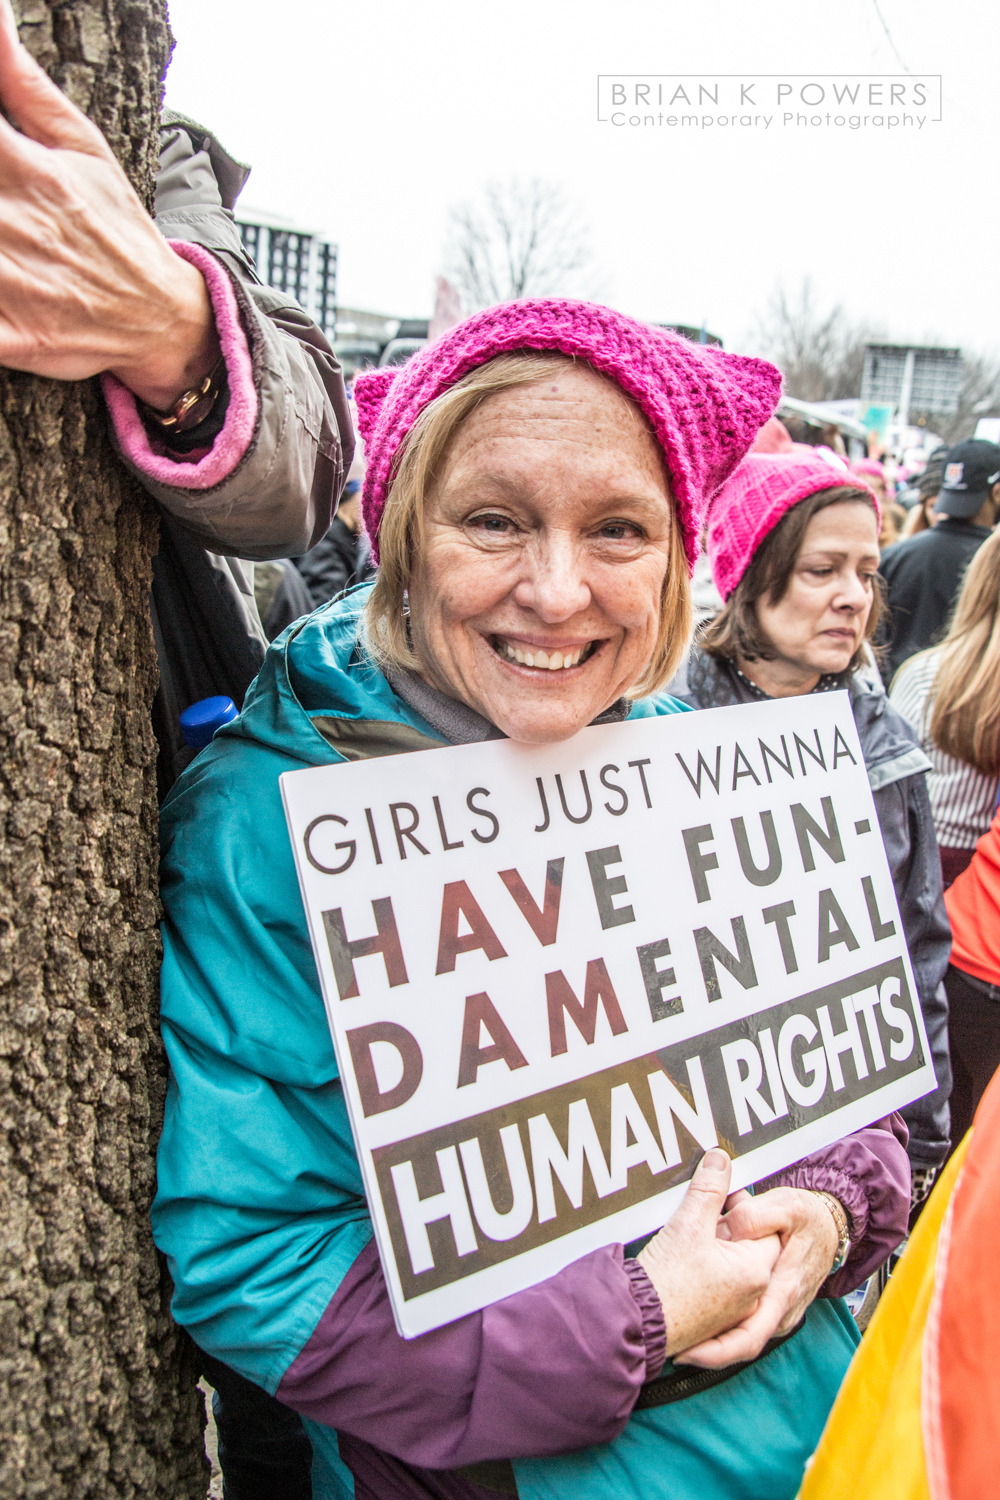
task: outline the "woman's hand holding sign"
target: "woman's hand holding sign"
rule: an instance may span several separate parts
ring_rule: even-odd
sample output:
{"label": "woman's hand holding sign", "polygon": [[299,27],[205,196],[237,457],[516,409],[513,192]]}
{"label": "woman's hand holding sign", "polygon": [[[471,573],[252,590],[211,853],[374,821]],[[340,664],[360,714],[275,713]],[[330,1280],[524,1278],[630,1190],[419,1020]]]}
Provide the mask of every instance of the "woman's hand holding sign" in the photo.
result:
{"label": "woman's hand holding sign", "polygon": [[[725,1206],[731,1174],[731,1161],[724,1152],[715,1148],[706,1153],[693,1176],[681,1207],[637,1257],[655,1287],[664,1309],[668,1356],[707,1347],[704,1341],[716,1342],[713,1336],[745,1327],[765,1302],[771,1290],[774,1270],[784,1252],[777,1228],[732,1237],[720,1234],[720,1217]],[[727,1363],[751,1356],[738,1354],[712,1362]],[[760,1348],[771,1335],[772,1329],[760,1340]]]}
{"label": "woman's hand holding sign", "polygon": [[771,1247],[776,1236],[781,1246],[767,1285],[755,1307],[740,1322],[699,1343],[687,1347],[676,1362],[715,1369],[756,1358],[770,1338],[788,1333],[798,1324],[831,1271],[836,1256],[839,1236],[833,1215],[817,1193],[783,1186],[755,1197],[743,1191],[729,1200],[732,1205],[717,1226],[720,1241],[738,1245],[758,1244]]}

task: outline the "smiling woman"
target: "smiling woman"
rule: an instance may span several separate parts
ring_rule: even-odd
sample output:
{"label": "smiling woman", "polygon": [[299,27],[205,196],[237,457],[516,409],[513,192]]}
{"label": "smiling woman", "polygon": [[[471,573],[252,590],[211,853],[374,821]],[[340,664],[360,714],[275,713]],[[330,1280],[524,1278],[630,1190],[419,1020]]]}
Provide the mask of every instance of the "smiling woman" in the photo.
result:
{"label": "smiling woman", "polygon": [[[491,309],[454,328],[402,366],[360,376],[354,390],[368,459],[362,511],[380,569],[377,580],[292,627],[274,643],[238,722],[226,727],[180,781],[164,813],[164,1031],[174,1079],[159,1160],[155,1229],[175,1283],[174,1312],[202,1348],[304,1415],[313,1445],[313,1498],[483,1500],[500,1492],[532,1500],[723,1500],[791,1500],[857,1338],[838,1295],[860,1281],[902,1238],[908,1196],[899,1122],[881,1121],[800,1164],[758,1196],[728,1195],[730,1158],[708,1151],[675,1218],[634,1255],[610,1244],[524,1292],[409,1341],[397,1336],[352,1143],[282,814],[278,775],[297,767],[508,737],[528,746],[564,741],[589,724],[677,713],[683,706],[659,690],[688,642],[688,571],[698,554],[706,503],[736,468],[779,395],[773,367],[696,345],[590,304],[537,300]],[[392,954],[392,931],[373,902],[377,936],[356,940],[357,954]],[[398,803],[397,841],[416,840],[416,803]],[[495,830],[471,835],[486,844],[497,829],[485,801],[468,808]],[[410,756],[406,772],[419,789],[421,757]]]}
{"label": "smiling woman", "polygon": [[669,679],[690,633],[691,607],[683,531],[674,521],[662,451],[640,409],[612,381],[560,354],[501,355],[470,372],[424,410],[410,437],[380,526],[380,573],[365,611],[370,643],[384,666],[418,671],[440,691],[467,703],[513,738],[534,743],[561,740],[622,699],[654,691]]}

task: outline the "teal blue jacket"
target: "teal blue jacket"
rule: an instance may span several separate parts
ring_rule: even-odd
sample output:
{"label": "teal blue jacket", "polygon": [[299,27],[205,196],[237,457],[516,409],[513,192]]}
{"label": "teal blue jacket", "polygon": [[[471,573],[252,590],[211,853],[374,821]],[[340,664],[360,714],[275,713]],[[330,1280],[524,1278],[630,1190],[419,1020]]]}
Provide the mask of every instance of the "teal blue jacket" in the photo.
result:
{"label": "teal blue jacket", "polygon": [[[672,1500],[686,1500],[690,1436],[674,1454],[662,1438],[712,1396],[725,1414],[728,1399],[755,1400],[743,1376],[694,1400],[629,1417],[639,1387],[662,1361],[663,1324],[618,1246],[598,1252],[525,1297],[524,1330],[510,1334],[510,1312],[518,1298],[417,1340],[401,1341],[394,1332],[307,933],[277,781],[282,771],[440,744],[440,736],[399,698],[356,644],[363,588],[294,626],[272,645],[238,720],[224,728],[178,781],[162,812],[164,932],[162,1027],[171,1069],[152,1223],[174,1280],[173,1314],[201,1347],[304,1414],[315,1447],[314,1495],[352,1497],[353,1481],[336,1439],[375,1446],[415,1467],[455,1469],[487,1458],[513,1458],[521,1496],[654,1496],[650,1466],[661,1469]],[[764,1465],[765,1496],[792,1495],[854,1343],[837,1304],[814,1308],[815,1338],[800,1335],[768,1360],[772,1385],[783,1363],[799,1361],[794,1428],[774,1441],[780,1477]],[[539,1363],[551,1365],[544,1401],[517,1411]],[[721,1461],[692,1459],[691,1493],[715,1495],[705,1476]],[[633,718],[675,712],[683,706],[663,695],[634,705]],[[586,1304],[594,1327],[582,1333],[579,1310]]]}

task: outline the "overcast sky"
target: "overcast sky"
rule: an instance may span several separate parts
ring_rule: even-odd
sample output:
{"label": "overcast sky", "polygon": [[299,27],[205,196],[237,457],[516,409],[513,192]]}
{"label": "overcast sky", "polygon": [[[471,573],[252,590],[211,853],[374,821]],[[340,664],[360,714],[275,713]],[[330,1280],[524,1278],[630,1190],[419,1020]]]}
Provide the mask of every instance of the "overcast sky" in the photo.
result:
{"label": "overcast sky", "polygon": [[[427,316],[444,258],[448,209],[493,179],[557,180],[581,205],[598,261],[600,299],[640,317],[707,325],[731,347],[746,347],[758,313],[779,280],[794,290],[808,274],[823,301],[883,325],[894,340],[958,343],[969,349],[1000,350],[998,135],[1000,6],[991,0],[806,0],[280,0],[170,0],[176,47],[167,82],[167,102],[211,126],[231,152],[254,165],[242,201],[328,232],[340,245],[340,303],[397,315]],[[910,75],[942,75],[943,119],[917,127],[786,126],[773,108],[771,126],[629,128],[597,120],[597,74],[775,75],[896,74],[905,84]]]}

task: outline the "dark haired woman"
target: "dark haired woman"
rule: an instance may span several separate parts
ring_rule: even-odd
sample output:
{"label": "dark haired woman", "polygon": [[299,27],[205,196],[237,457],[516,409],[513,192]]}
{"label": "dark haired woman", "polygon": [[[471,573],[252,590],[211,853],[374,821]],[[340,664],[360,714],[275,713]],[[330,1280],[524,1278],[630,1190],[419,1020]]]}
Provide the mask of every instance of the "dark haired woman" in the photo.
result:
{"label": "dark haired woman", "polygon": [[942,981],[949,961],[950,935],[925,775],[930,765],[909,726],[860,671],[880,614],[877,574],[880,513],[877,498],[862,480],[807,455],[749,455],[715,498],[709,516],[708,549],[712,572],[725,606],[700,634],[687,669],[688,700],[701,709],[841,689],[849,692],[899,904],[938,1079],[937,1090],[902,1111],[909,1128],[914,1204],[923,1198],[948,1151],[951,1074],[948,1056],[947,1001]]}

